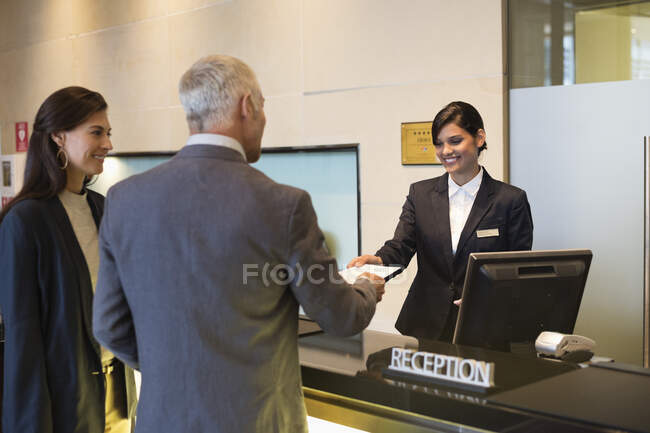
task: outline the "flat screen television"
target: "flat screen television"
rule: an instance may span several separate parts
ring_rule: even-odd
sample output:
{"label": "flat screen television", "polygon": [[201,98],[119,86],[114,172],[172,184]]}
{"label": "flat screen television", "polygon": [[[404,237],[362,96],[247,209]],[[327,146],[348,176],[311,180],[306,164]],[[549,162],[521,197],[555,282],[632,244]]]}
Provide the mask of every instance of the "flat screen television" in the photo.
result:
{"label": "flat screen television", "polygon": [[[361,254],[361,244],[359,170],[358,144],[294,147],[278,147],[262,148],[262,155],[259,161],[252,165],[277,182],[297,187],[308,191],[318,218],[318,223],[324,234],[329,252],[337,259],[339,266],[343,266],[353,258]],[[104,171],[89,188],[104,195],[113,184],[130,176],[145,171],[169,160],[174,156],[175,152],[137,152],[133,153],[113,153],[108,155],[104,163]]]}
{"label": "flat screen television", "polygon": [[509,351],[515,342],[520,347],[531,346],[542,331],[553,331],[569,334],[573,333],[592,257],[591,250],[551,250],[547,251],[529,251],[474,253],[470,254],[464,285],[461,305],[457,320],[453,342],[457,344]]}

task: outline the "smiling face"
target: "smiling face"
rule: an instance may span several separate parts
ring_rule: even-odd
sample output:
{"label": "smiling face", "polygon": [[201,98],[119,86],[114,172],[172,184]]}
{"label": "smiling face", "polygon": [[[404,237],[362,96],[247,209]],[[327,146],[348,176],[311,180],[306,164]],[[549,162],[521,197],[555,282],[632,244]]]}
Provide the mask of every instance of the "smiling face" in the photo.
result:
{"label": "smiling face", "polygon": [[83,178],[99,174],[103,171],[104,156],[113,148],[110,138],[111,128],[108,119],[106,109],[95,113],[78,126],[70,130],[53,134],[52,137],[59,147],[64,149],[68,157],[68,165],[66,169],[69,181],[76,183],[79,178],[83,183]]}
{"label": "smiling face", "polygon": [[468,182],[479,172],[478,155],[478,149],[485,141],[485,132],[481,129],[478,130],[476,136],[473,136],[454,122],[450,122],[441,128],[440,132],[435,139],[434,143],[436,155],[452,178],[458,185],[462,185]]}

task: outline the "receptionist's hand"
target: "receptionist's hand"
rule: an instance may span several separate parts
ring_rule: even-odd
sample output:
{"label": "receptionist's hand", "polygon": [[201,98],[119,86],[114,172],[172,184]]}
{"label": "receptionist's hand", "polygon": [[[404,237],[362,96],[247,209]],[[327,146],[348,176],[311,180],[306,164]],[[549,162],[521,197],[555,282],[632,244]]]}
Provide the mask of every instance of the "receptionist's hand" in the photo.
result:
{"label": "receptionist's hand", "polygon": [[364,279],[370,281],[374,287],[376,292],[376,302],[380,302],[385,292],[385,281],[382,277],[366,272],[365,272],[359,276],[355,282],[355,284],[360,280]]}
{"label": "receptionist's hand", "polygon": [[363,255],[353,259],[348,263],[347,268],[354,267],[354,266],[358,267],[367,264],[373,264],[382,265],[383,263],[381,258],[377,256],[371,255]]}

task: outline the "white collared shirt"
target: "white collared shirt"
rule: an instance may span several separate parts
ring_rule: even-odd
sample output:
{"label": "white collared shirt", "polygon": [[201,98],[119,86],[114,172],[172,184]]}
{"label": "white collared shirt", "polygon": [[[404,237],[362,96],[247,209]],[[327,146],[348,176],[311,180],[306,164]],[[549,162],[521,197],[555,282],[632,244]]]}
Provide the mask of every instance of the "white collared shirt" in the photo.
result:
{"label": "white collared shirt", "polygon": [[479,172],[472,180],[461,186],[457,185],[449,175],[448,180],[449,212],[452,246],[452,253],[455,254],[457,249],[458,243],[462,232],[472,208],[475,199],[483,178],[483,168],[481,167]]}
{"label": "white collared shirt", "polygon": [[222,135],[209,133],[192,134],[188,139],[186,146],[193,145],[212,145],[226,147],[238,151],[243,157],[246,162],[247,159],[242,145],[234,138]]}

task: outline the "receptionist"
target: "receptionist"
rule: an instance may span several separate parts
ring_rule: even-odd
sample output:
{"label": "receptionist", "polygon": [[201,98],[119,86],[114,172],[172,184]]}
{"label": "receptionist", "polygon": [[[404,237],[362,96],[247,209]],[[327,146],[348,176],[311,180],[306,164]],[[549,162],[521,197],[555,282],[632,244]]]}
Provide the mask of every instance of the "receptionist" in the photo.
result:
{"label": "receptionist", "polygon": [[352,260],[347,267],[365,264],[377,264],[407,266],[417,251],[418,270],[395,325],[401,333],[415,337],[451,341],[455,326],[469,254],[475,252],[531,250],[533,238],[533,225],[529,203],[523,190],[493,179],[478,161],[480,153],[486,149],[486,134],[481,116],[473,106],[464,102],[451,102],[435,115],[432,126],[432,136],[437,157],[442,163],[446,171],[444,175],[411,184],[393,239],[389,240],[373,255],[363,255]]}

